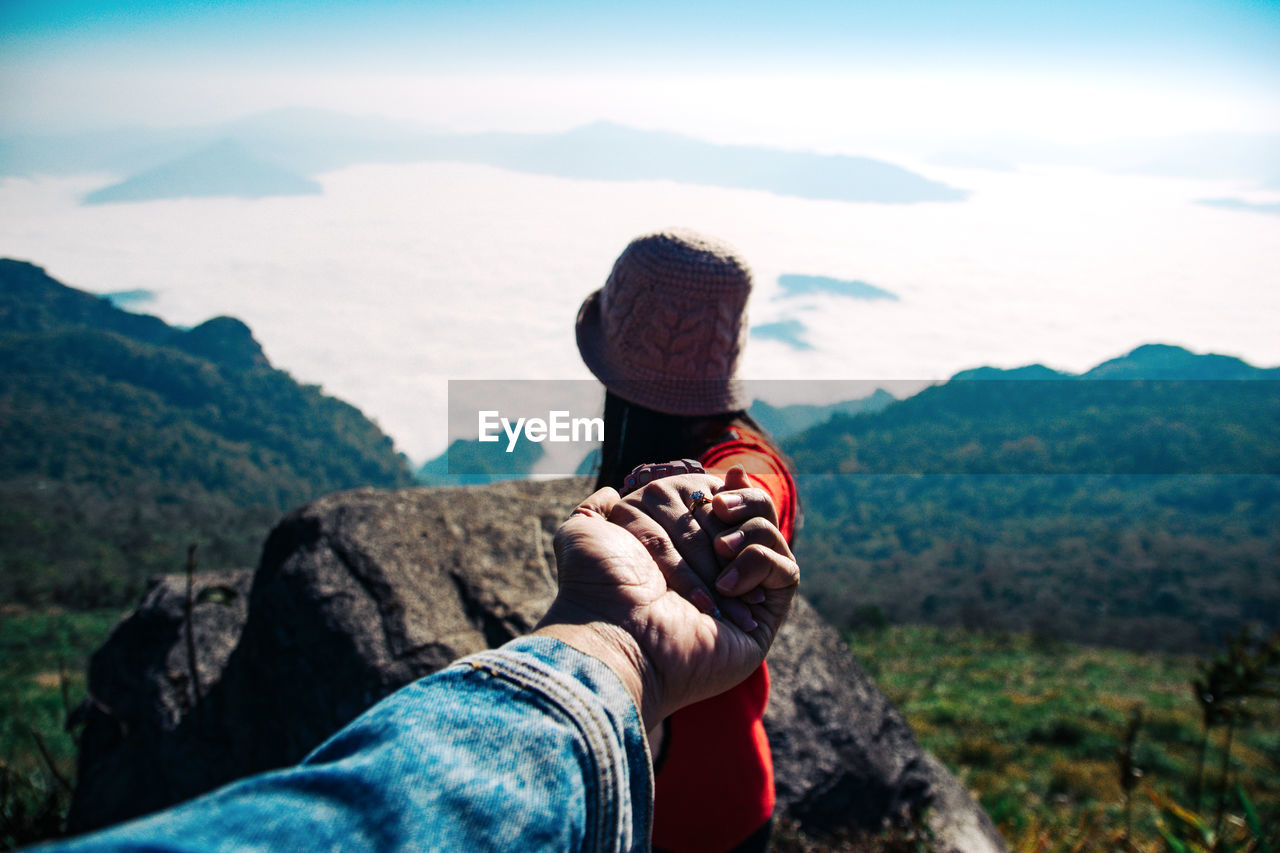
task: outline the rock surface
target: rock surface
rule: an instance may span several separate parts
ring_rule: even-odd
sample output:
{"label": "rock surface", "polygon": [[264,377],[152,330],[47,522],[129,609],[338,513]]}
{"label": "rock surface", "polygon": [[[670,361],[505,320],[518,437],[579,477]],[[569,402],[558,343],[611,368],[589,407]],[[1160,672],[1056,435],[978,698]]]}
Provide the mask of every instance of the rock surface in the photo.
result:
{"label": "rock surface", "polygon": [[77,783],[68,820],[68,830],[78,832],[153,811],[208,790],[214,782],[235,777],[234,768],[219,758],[215,742],[222,723],[206,702],[210,688],[218,682],[238,642],[246,617],[252,570],[234,572],[207,572],[194,575],[190,624],[201,698],[198,712],[186,632],[187,589],[185,576],[172,575],[154,579],[133,614],[116,626],[107,642],[92,657],[88,673],[89,699],[73,712],[69,725],[83,723]]}
{"label": "rock surface", "polygon": [[[586,479],[567,479],[448,489],[366,490],[334,494],[296,510],[271,533],[256,573],[198,576],[197,590],[215,589],[191,610],[201,688],[198,708],[192,690],[185,636],[185,579],[175,576],[155,582],[134,614],[119,625],[91,663],[77,788],[68,822],[74,832],[102,826],[162,807],[246,774],[294,762],[381,697],[463,655],[502,643],[531,629],[553,598],[556,584],[551,537],[570,509],[589,490]],[[899,815],[924,814],[941,850],[984,851],[1005,849],[988,818],[944,767],[920,748],[904,720],[852,658],[836,633],[800,600],[769,657],[773,687],[766,725],[773,748],[779,813],[810,833],[843,835],[872,832]]]}

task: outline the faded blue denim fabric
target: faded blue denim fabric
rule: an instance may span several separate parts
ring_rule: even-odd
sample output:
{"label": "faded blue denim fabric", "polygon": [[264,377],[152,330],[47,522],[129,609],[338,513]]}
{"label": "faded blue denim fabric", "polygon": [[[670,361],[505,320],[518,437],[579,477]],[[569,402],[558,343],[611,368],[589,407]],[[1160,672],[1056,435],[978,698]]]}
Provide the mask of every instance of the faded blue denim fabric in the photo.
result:
{"label": "faded blue denim fabric", "polygon": [[297,766],[252,777],[155,815],[56,845],[57,850],[291,851],[324,850],[532,851],[537,850],[631,851],[649,848],[653,780],[646,736],[634,702],[616,675],[605,664],[554,639],[535,637],[515,640],[498,649],[470,656],[387,697],[320,746]]}

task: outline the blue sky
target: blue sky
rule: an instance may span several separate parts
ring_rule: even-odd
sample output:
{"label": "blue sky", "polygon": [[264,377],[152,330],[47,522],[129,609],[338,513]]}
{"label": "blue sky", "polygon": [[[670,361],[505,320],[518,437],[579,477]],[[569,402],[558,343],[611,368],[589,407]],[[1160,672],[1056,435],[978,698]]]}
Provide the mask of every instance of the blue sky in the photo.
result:
{"label": "blue sky", "polygon": [[79,51],[134,60],[253,55],[261,62],[371,62],[393,69],[489,68],[506,65],[564,67],[590,63],[640,69],[662,61],[687,66],[753,67],[796,62],[830,67],[871,62],[999,64],[1084,66],[1097,63],[1175,72],[1191,67],[1275,76],[1280,60],[1280,4],[1273,2],[1205,2],[1201,0],[1047,3],[989,0],[985,2],[745,2],[525,2],[304,2],[297,0],[186,3],[44,0],[0,4],[4,45],[11,58],[47,58]]}
{"label": "blue sky", "polygon": [[[195,117],[204,98],[212,118],[235,112],[230,88],[243,92],[243,113],[296,100],[342,108],[363,102],[352,79],[366,78],[368,91],[384,91],[385,77],[559,77],[571,89],[588,75],[633,96],[650,82],[684,76],[692,87],[706,77],[793,78],[797,96],[819,103],[829,97],[806,94],[806,81],[840,74],[912,80],[913,92],[929,87],[929,78],[960,87],[1042,81],[1050,88],[1081,85],[1067,100],[1076,105],[1105,89],[1126,89],[1134,99],[1187,95],[1195,103],[1163,105],[1168,116],[1210,108],[1204,127],[1263,125],[1280,91],[1280,3],[1188,0],[1081,2],[832,2],[813,0],[790,2],[583,2],[325,2],[321,0],[173,3],[108,0],[0,0],[0,111],[7,126],[107,122],[114,104],[121,121]],[[487,117],[470,116],[476,124],[502,125],[505,108],[495,107]],[[311,86],[347,89],[326,102]],[[458,104],[420,111],[468,116]],[[1119,102],[1105,108],[1106,116],[1122,116],[1128,108]],[[568,117],[601,110],[584,102]],[[594,92],[592,105],[609,103],[605,92]],[[1000,93],[1004,102],[1037,97]],[[168,91],[157,75],[174,77]],[[691,98],[683,113],[698,108]]]}

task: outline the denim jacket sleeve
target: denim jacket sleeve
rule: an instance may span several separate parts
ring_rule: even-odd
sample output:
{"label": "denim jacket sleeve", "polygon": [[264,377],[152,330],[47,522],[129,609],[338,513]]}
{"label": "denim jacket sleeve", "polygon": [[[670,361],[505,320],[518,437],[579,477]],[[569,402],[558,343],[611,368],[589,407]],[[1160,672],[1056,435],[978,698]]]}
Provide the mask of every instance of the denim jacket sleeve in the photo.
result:
{"label": "denim jacket sleeve", "polygon": [[155,815],[58,845],[67,851],[356,850],[520,851],[529,850],[633,851],[649,849],[653,781],[647,741],[637,709],[618,677],[603,663],[551,638],[529,637],[466,658],[387,697],[312,752],[297,766],[252,777]]}

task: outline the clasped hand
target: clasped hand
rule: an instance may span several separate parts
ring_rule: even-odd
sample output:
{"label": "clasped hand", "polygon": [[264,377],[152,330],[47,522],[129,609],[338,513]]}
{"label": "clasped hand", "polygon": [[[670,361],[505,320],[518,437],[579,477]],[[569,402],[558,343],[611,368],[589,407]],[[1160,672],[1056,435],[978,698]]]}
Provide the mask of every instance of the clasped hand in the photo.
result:
{"label": "clasped hand", "polygon": [[[579,505],[554,536],[560,591],[537,630],[595,656],[614,669],[635,698],[648,729],[679,708],[723,692],[745,679],[764,659],[790,609],[800,577],[795,559],[777,528],[774,507],[764,491],[753,488],[741,467],[729,470],[724,483],[709,475],[688,474],[657,480],[622,498],[611,488],[600,489]],[[714,495],[711,503],[689,508],[694,492]]]}

